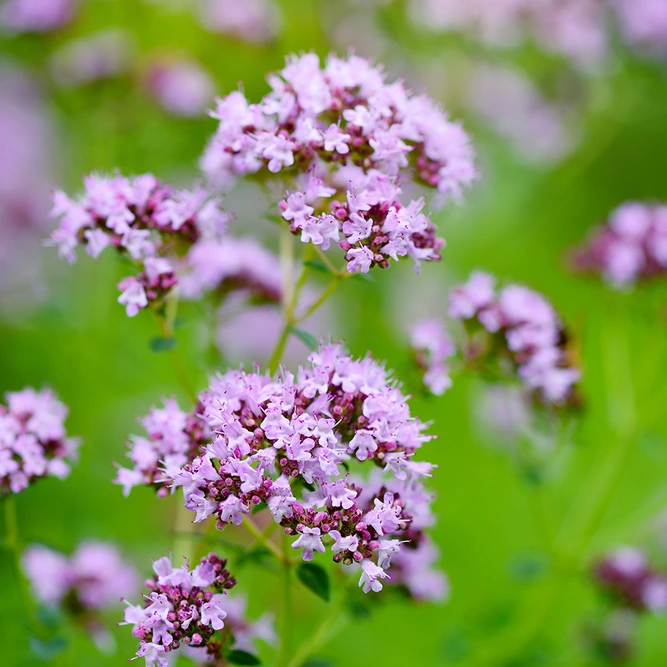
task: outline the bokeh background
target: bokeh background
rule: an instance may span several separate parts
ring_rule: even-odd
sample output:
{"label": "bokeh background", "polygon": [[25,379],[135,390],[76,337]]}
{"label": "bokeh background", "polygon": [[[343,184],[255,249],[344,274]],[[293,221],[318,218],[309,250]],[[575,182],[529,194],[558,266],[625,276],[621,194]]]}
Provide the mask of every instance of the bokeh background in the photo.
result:
{"label": "bokeh background", "polygon": [[[566,253],[617,205],[631,199],[665,201],[667,193],[667,25],[653,42],[628,39],[620,19],[606,7],[594,21],[581,7],[597,4],[574,0],[568,39],[558,46],[556,21],[535,31],[517,19],[508,25],[450,29],[438,19],[451,3],[290,0],[265,4],[250,23],[237,26],[245,0],[226,3],[229,17],[217,23],[194,1],[80,0],[70,19],[41,32],[11,28],[6,2],[0,56],[0,391],[50,385],[70,408],[68,430],[83,439],[80,459],[68,481],[44,480],[17,497],[22,541],[40,542],[69,553],[85,537],[115,542],[143,573],[174,544],[170,521],[179,497],[158,500],[149,489],[136,489],[128,499],[112,483],[114,461],[123,462],[126,437],[138,429],[135,419],[163,397],[182,396],[168,356],[149,349],[156,327],[149,315],[129,319],[116,301],[116,282],[124,274],[113,256],[65,265],[42,242],[50,232],[49,197],[55,185],[72,193],[88,171],[152,172],[170,183],[188,185],[200,178],[197,161],[216,124],[205,113],[215,96],[242,87],[251,100],[266,92],[265,74],[281,67],[287,53],[355,50],[384,62],[388,71],[442,101],[473,135],[482,177],[459,205],[450,204],[433,216],[447,242],[442,262],[414,275],[407,264],[342,286],[316,327],[363,355],[367,350],[387,361],[414,397],[411,408],[439,435],[424,454],[440,466],[433,478],[438,522],[433,532],[452,588],[447,603],[414,605],[394,594],[356,611],[355,620],[318,651],[319,665],[610,665],[587,644],[585,627],[600,616],[603,605],[584,567],[559,574],[546,549],[544,531],[565,530],[586,510],[594,480],[610,452],[618,412],[631,412],[633,446],[622,476],[583,559],[588,561],[621,544],[639,544],[657,566],[667,567],[667,382],[666,290],[659,284],[620,293],[568,271]],[[477,267],[540,290],[554,303],[571,331],[583,372],[584,413],[565,427],[564,443],[517,447],[496,429],[480,379],[461,375],[442,398],[422,394],[407,351],[407,328],[419,316],[445,313],[447,290]],[[86,635],[74,629],[64,631],[68,644],[30,646],[25,615],[5,551],[0,558],[0,628],[2,665],[118,666],[136,651],[135,640],[109,616],[117,653],[102,655]],[[250,186],[229,194],[225,206],[237,213],[236,231],[257,234],[276,250],[275,227],[260,218],[269,204]],[[202,388],[210,362],[198,308],[188,305],[180,314],[179,347]],[[665,665],[667,619],[647,615],[634,631],[632,666]],[[253,613],[278,609],[275,574],[247,562],[237,572]],[[325,608],[309,591],[298,590],[295,625],[305,637]],[[191,70],[165,90],[155,83],[161,70],[178,65]],[[539,601],[546,582],[556,577],[558,592],[545,610]],[[308,349],[295,340],[292,358],[307,356]],[[226,361],[237,364],[243,354],[232,346]],[[600,27],[605,42],[585,21]],[[538,461],[550,460],[544,476]]]}

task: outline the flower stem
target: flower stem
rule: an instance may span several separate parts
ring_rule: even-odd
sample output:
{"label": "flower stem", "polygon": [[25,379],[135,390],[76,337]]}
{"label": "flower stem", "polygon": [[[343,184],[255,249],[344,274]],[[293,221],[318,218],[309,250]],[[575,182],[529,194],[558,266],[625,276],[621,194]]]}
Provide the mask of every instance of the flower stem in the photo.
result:
{"label": "flower stem", "polygon": [[323,619],[320,624],[309,638],[298,649],[286,667],[299,667],[320,647],[328,640],[333,633],[334,626],[341,616],[342,606],[345,596],[344,592],[339,594],[336,600],[331,606],[328,613]]}
{"label": "flower stem", "polygon": [[277,547],[261,529],[254,522],[248,515],[244,516],[242,524],[246,529],[256,540],[258,542],[267,548],[278,560],[283,566],[287,555]]}
{"label": "flower stem", "polygon": [[[184,360],[176,344],[169,351],[170,358],[179,384],[182,390],[185,394],[195,405],[198,401],[197,394],[192,383]],[[168,339],[173,339],[174,335],[174,328],[178,306],[179,294],[175,288],[168,296],[166,302],[164,315],[155,313],[157,323],[163,338]]]}
{"label": "flower stem", "polygon": [[591,485],[584,487],[587,491],[582,499],[575,502],[570,516],[563,524],[553,547],[554,569],[536,592],[536,600],[531,604],[528,600],[512,628],[498,636],[494,643],[498,650],[480,654],[477,665],[498,665],[515,656],[539,634],[557,597],[563,594],[570,576],[578,574],[593,539],[619,483],[634,441],[632,436],[635,428],[635,401],[632,378],[632,368],[627,337],[615,327],[605,326],[603,334],[605,358],[603,359],[607,391],[607,422],[616,445],[608,454],[598,476]]}
{"label": "flower stem", "polygon": [[287,535],[283,534],[282,545],[282,573],[283,577],[282,600],[282,613],[280,627],[280,642],[277,663],[278,667],[281,667],[289,664],[291,637],[292,616],[291,601],[292,596],[291,587],[291,564],[289,560],[289,539]]}
{"label": "flower stem", "polygon": [[27,587],[27,583],[23,575],[21,564],[21,546],[18,526],[18,522],[16,504],[14,496],[10,494],[4,498],[4,508],[5,534],[4,545],[11,556],[19,596],[24,606],[28,618],[32,623],[33,617],[33,608],[32,599],[29,591]]}

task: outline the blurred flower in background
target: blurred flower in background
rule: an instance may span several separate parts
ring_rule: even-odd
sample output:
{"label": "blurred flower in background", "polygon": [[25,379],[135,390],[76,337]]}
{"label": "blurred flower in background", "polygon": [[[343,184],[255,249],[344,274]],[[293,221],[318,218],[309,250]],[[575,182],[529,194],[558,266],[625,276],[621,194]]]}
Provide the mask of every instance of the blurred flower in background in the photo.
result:
{"label": "blurred flower in background", "polygon": [[73,17],[78,4],[75,0],[5,0],[0,7],[0,27],[6,31],[12,33],[32,32],[41,33],[55,30],[69,23]]}
{"label": "blurred flower in background", "polygon": [[98,32],[79,37],[66,43],[51,55],[49,64],[53,79],[59,85],[65,87],[73,87],[119,76],[129,71],[132,65],[133,57],[132,35],[119,28],[108,28]]}
{"label": "blurred flower in background", "polygon": [[212,105],[215,85],[209,73],[199,64],[192,60],[170,60],[164,59],[150,64],[144,78],[148,91],[163,108],[168,113],[178,116],[194,117],[201,115]]}
{"label": "blurred flower in background", "polygon": [[566,157],[576,146],[575,134],[568,125],[565,110],[545,98],[535,84],[520,69],[488,64],[481,64],[474,67],[468,94],[468,102],[473,113],[505,139],[521,159],[534,163],[554,163]]}
{"label": "blurred flower in background", "polygon": [[647,51],[663,56],[667,55],[667,4],[662,0],[612,0],[612,5],[616,12],[620,30],[623,37],[627,43],[641,51]]}
{"label": "blurred flower in background", "polygon": [[206,30],[236,37],[246,41],[260,43],[272,40],[279,33],[281,26],[280,14],[276,4],[270,0],[199,0],[201,5],[199,11],[201,24]]}
{"label": "blurred flower in background", "polygon": [[32,545],[25,550],[22,557],[23,569],[30,583],[32,594],[39,602],[48,607],[58,607],[91,635],[99,649],[108,652],[115,648],[115,641],[106,626],[101,614],[107,610],[121,605],[121,599],[132,594],[137,587],[139,578],[135,569],[123,559],[119,551],[114,545],[96,541],[87,541],[80,544],[70,557],[41,545]]}
{"label": "blurred flower in background", "polygon": [[37,83],[26,71],[5,61],[0,64],[0,175],[0,291],[3,295],[2,310],[20,308],[30,303],[44,288],[39,279],[41,262],[40,245],[49,228],[48,219],[58,144],[54,119]]}

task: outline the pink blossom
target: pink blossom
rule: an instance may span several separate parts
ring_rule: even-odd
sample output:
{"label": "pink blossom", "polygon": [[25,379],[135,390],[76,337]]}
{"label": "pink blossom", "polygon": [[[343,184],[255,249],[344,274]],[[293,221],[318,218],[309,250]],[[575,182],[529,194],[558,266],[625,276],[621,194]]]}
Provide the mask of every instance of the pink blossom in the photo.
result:
{"label": "pink blossom", "polygon": [[146,76],[146,83],[149,91],[160,105],[169,113],[179,116],[196,116],[206,110],[212,100],[214,85],[210,76],[197,62],[183,60],[171,62],[167,61],[152,64]]}
{"label": "pink blossom", "polygon": [[50,390],[36,391],[30,387],[17,392],[9,392],[5,394],[6,406],[0,404],[0,493],[18,493],[41,477],[53,476],[63,479],[69,475],[71,461],[75,459],[79,444],[78,438],[67,438],[64,425],[68,410],[64,404],[60,402]]}
{"label": "pink blossom", "polygon": [[6,0],[0,9],[0,25],[6,30],[13,33],[30,32],[40,33],[53,31],[67,24],[73,17],[77,3],[73,0]]}

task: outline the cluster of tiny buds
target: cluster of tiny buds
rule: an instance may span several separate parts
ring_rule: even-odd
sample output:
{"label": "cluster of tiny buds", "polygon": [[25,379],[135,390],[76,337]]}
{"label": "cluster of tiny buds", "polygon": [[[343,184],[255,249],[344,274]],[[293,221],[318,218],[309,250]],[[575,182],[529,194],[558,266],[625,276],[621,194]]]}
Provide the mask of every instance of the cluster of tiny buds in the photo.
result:
{"label": "cluster of tiny buds", "polygon": [[619,606],[641,612],[662,612],[667,610],[667,577],[649,565],[644,554],[641,550],[630,547],[621,547],[593,565],[593,576],[595,581],[612,599]]}

